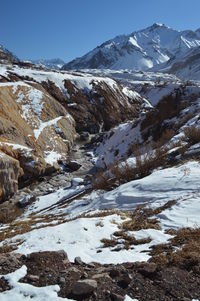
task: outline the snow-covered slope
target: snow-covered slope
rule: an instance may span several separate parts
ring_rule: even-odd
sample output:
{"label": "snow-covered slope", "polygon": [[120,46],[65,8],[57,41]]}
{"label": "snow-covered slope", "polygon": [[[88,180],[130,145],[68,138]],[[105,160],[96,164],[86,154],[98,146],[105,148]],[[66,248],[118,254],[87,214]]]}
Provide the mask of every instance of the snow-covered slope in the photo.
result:
{"label": "snow-covered slope", "polygon": [[200,46],[200,34],[198,30],[196,32],[191,30],[179,31],[173,29],[162,24],[156,23],[145,29],[131,33],[132,34],[118,36],[104,43],[82,57],[74,60],[63,66],[63,69],[98,68],[108,68],[116,70],[119,69],[125,69],[146,70],[162,64],[175,57],[178,58],[180,57],[189,50]]}
{"label": "snow-covered slope", "polygon": [[197,48],[191,49],[187,54],[186,52],[185,56],[177,60],[171,62],[168,72],[172,73],[183,79],[187,79],[185,80],[191,79],[196,80],[200,80],[200,47],[195,47]]}

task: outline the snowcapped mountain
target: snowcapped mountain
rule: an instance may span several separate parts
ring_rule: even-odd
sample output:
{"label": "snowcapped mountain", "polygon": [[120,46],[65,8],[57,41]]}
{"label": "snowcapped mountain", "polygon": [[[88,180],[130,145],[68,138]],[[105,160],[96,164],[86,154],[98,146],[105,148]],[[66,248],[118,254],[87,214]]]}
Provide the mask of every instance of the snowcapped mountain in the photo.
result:
{"label": "snowcapped mountain", "polygon": [[39,65],[43,67],[46,67],[50,69],[54,69],[59,70],[65,63],[64,61],[59,58],[56,58],[52,59],[43,59],[33,60],[29,60],[34,64]]}
{"label": "snowcapped mountain", "polygon": [[165,70],[169,73],[172,73],[178,76],[179,78],[186,79],[200,80],[200,47],[195,47],[185,54],[185,56],[181,58],[174,60],[171,62],[170,62],[168,70]]}
{"label": "snowcapped mountain", "polygon": [[183,57],[187,52],[200,46],[200,29],[194,31],[190,30],[180,31],[175,30],[163,24],[156,23],[145,29],[131,33],[132,34],[118,36],[102,44],[82,57],[76,59],[64,65],[62,69],[83,69],[87,68],[96,69],[107,68],[116,70],[119,69],[123,69],[146,70],[160,66],[169,61]]}

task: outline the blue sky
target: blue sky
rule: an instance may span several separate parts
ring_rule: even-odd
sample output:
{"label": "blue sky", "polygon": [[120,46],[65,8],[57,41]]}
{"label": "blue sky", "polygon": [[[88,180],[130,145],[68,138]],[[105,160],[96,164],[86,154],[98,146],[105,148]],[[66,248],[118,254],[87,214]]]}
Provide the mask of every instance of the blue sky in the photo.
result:
{"label": "blue sky", "polygon": [[1,11],[0,18],[0,43],[12,51],[19,57],[23,59],[50,58],[59,57],[67,61],[84,54],[98,45],[111,38],[117,35],[126,33],[127,34],[146,27],[156,22],[164,23],[169,26],[179,30],[190,29],[196,29],[200,27],[200,0],[6,0],[1,2],[0,7]]}

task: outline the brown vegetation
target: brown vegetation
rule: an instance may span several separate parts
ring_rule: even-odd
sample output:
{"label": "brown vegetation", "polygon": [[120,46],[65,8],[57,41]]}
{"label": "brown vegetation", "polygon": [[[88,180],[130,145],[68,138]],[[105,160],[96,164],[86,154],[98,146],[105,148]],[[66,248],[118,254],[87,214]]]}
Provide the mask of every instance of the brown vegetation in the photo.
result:
{"label": "brown vegetation", "polygon": [[106,171],[99,171],[96,175],[95,179],[94,179],[92,184],[94,189],[100,189],[109,190],[124,183],[137,179],[144,177],[150,174],[153,170],[157,168],[165,165],[167,157],[167,148],[159,148],[142,154],[139,152],[135,153],[136,161],[136,166],[131,166],[124,162],[120,164],[118,162],[109,167]]}
{"label": "brown vegetation", "polygon": [[191,127],[187,127],[184,131],[185,137],[187,141],[188,142],[192,145],[200,142],[200,128],[198,128],[194,126],[189,126]]}
{"label": "brown vegetation", "polygon": [[[161,265],[173,266],[177,266],[189,270],[193,270],[193,268],[200,265],[200,228],[185,228],[178,230],[168,230],[167,233],[175,236],[169,241],[171,243],[154,246],[152,249],[151,255],[153,256],[151,260]],[[200,274],[200,269],[199,272]]]}

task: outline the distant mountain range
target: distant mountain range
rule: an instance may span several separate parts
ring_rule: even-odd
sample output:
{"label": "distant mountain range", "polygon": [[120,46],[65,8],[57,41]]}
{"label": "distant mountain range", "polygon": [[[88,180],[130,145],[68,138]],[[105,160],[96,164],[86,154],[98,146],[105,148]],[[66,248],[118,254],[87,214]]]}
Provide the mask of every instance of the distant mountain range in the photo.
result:
{"label": "distant mountain range", "polygon": [[[181,31],[175,30],[163,24],[156,23],[151,26],[139,31],[136,31],[128,35],[120,35],[102,44],[83,56],[75,59],[69,63],[65,63],[62,59],[57,58],[51,59],[47,59],[29,60],[28,63],[34,64],[44,68],[60,70],[102,69],[119,70],[149,71],[173,74],[183,79],[189,79],[200,80],[200,29],[195,30],[197,31],[187,30]],[[17,63],[24,63],[9,51],[0,45],[0,62]]]}
{"label": "distant mountain range", "polygon": [[58,58],[53,58],[55,59],[45,59],[31,60],[29,61],[33,63],[34,64],[39,65],[43,67],[47,67],[47,68],[59,70],[65,63],[62,59]]}
{"label": "distant mountain range", "polygon": [[[33,64],[46,68],[59,70],[65,63],[64,61],[58,58],[53,58],[55,59],[45,59],[31,60],[31,59],[25,62],[25,63],[29,63]],[[0,63],[23,63],[23,61],[20,61],[13,53],[8,50],[2,45],[0,45]]]}
{"label": "distant mountain range", "polygon": [[104,43],[85,55],[70,62],[61,67],[65,70],[78,69],[111,69],[115,70],[124,69],[140,70],[144,71],[149,70],[171,72],[184,77],[189,74],[189,77],[200,78],[200,29],[194,31],[190,30],[180,31],[175,30],[163,24],[156,23],[145,29],[138,31],[136,31],[128,35],[121,35]]}

